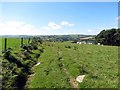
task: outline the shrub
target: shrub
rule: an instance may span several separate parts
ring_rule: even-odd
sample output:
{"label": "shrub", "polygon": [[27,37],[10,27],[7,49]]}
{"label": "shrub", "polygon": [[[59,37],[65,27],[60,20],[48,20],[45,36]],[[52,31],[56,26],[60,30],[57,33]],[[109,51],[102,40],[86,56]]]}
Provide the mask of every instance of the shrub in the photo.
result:
{"label": "shrub", "polygon": [[64,47],[66,48],[70,48],[72,47],[68,45],[66,46]]}
{"label": "shrub", "polygon": [[15,87],[19,87],[19,89],[23,89],[23,87],[25,84],[27,80],[27,74],[26,73],[23,73],[19,74],[15,79],[14,87],[15,85]]}
{"label": "shrub", "polygon": [[9,59],[11,56],[11,52],[12,51],[9,50],[5,51],[5,52],[3,56],[5,59]]}
{"label": "shrub", "polygon": [[40,52],[43,53],[43,49],[40,49]]}
{"label": "shrub", "polygon": [[29,51],[24,51],[22,54],[25,56],[24,59],[31,59],[31,57],[29,53],[27,52]]}
{"label": "shrub", "polygon": [[3,54],[4,58],[8,60],[9,62],[17,64],[18,67],[22,67],[23,66],[21,62],[18,60],[12,55],[11,56],[11,51],[7,50],[4,54],[4,56]]}
{"label": "shrub", "polygon": [[40,56],[40,54],[36,54],[36,57],[34,58],[39,58]]}

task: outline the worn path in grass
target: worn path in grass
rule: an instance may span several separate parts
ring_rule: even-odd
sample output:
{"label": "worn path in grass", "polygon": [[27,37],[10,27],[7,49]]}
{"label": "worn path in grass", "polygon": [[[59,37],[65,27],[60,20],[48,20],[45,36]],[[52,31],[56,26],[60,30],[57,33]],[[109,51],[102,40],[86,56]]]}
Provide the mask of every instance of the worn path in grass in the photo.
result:
{"label": "worn path in grass", "polygon": [[58,50],[57,47],[54,43],[50,44],[49,43],[45,43],[44,46],[45,49],[44,52],[39,59],[39,62],[41,62],[41,64],[35,67],[34,70],[35,73],[33,74],[35,74],[30,80],[28,84],[28,87],[31,88],[67,88],[65,87],[69,88],[71,87],[69,83],[68,82],[69,77],[67,76],[66,75],[63,71],[62,63],[60,61],[60,57],[58,57],[58,52],[57,54]]}
{"label": "worn path in grass", "polygon": [[[32,77],[28,85],[29,88],[45,88],[43,87],[52,88],[70,88],[74,87],[85,88],[117,88],[118,82],[118,64],[117,66],[118,60],[118,47],[105,46],[89,45],[79,45],[66,42],[65,43],[49,42],[47,42],[43,45],[45,49],[44,52],[39,59],[39,62],[41,62],[41,64],[34,68],[35,75]],[[83,81],[82,83],[78,83],[78,86],[76,83],[75,78],[80,75],[84,75],[86,76]]]}
{"label": "worn path in grass", "polygon": [[[69,81],[67,82],[69,82],[72,88],[77,88],[79,90],[78,87],[79,89],[77,81],[76,80],[76,79],[71,76],[66,68],[65,68],[63,63],[61,62],[63,69],[63,70],[66,75],[66,76],[70,76],[68,77]],[[62,57],[61,50],[59,46],[58,47],[58,56],[60,59],[61,61]]]}

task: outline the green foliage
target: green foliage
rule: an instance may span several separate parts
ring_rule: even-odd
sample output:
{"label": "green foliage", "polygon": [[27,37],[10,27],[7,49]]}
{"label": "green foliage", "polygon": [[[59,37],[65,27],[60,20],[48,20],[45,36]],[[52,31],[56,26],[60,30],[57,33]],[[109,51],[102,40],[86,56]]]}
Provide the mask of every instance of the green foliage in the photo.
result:
{"label": "green foliage", "polygon": [[[2,84],[2,88],[5,89],[9,88],[12,89],[21,88],[19,89],[24,89],[24,87],[28,77],[28,75],[32,74],[34,72],[31,69],[33,66],[34,65],[37,63],[37,59],[41,56],[40,55],[43,51],[40,45],[41,43],[36,40],[37,42],[32,43],[28,44],[25,45],[25,44],[21,47],[23,48],[18,47],[20,48],[16,48],[12,49],[10,48],[6,50],[3,54],[2,61],[1,59],[3,69],[1,70],[3,70],[1,74],[0,75],[2,75],[2,80],[3,78]],[[37,48],[41,48],[41,52],[39,49]]]}
{"label": "green foliage", "polygon": [[66,45],[65,48],[71,48],[71,46],[70,45]]}
{"label": "green foliage", "polygon": [[105,45],[109,45],[120,46],[120,29],[112,29],[108,30],[104,30],[99,33],[95,38],[97,43],[100,43]]}

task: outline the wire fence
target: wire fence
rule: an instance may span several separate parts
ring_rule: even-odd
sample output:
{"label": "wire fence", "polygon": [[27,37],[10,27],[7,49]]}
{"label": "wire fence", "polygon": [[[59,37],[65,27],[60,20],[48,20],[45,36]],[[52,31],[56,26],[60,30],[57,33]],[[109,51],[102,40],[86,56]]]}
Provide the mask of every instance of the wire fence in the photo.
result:
{"label": "wire fence", "polygon": [[24,45],[24,44],[28,44],[32,41],[31,40],[30,38],[2,38],[2,40],[0,42],[1,42],[0,45],[0,49],[1,51],[5,51],[9,48],[16,49],[14,48],[18,48]]}

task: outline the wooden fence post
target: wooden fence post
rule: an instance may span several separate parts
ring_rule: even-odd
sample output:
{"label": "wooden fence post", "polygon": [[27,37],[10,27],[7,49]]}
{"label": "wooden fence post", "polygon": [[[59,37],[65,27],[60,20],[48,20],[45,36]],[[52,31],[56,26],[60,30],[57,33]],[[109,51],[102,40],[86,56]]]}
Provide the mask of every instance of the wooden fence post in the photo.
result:
{"label": "wooden fence post", "polygon": [[88,41],[86,39],[86,45]]}
{"label": "wooden fence post", "polygon": [[30,37],[28,40],[28,45],[30,42]]}
{"label": "wooden fence post", "polygon": [[4,49],[5,52],[7,48],[7,38],[5,38]]}
{"label": "wooden fence post", "polygon": [[23,45],[23,38],[21,38],[21,48]]}

